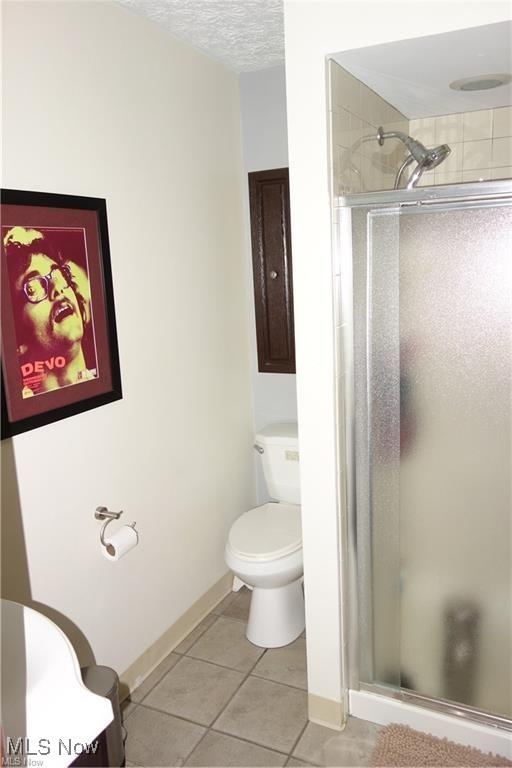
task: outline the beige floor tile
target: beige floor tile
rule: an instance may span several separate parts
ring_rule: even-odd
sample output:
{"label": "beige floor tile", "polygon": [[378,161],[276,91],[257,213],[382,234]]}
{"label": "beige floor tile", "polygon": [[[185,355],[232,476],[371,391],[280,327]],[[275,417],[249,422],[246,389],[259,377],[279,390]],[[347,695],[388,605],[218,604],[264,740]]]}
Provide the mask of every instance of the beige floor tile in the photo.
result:
{"label": "beige floor tile", "polygon": [[180,657],[171,653],[166,657],[144,681],[130,695],[131,700],[134,702],[141,702],[151,690],[172,667],[176,664]]}
{"label": "beige floor tile", "polygon": [[129,763],[139,766],[182,766],[205,732],[204,728],[160,712],[153,711],[141,705],[135,711],[129,719],[127,725],[126,758]]}
{"label": "beige floor tile", "polygon": [[306,641],[301,637],[283,648],[268,649],[252,671],[251,674],[285,684],[304,689],[307,689],[306,648]]}
{"label": "beige floor tile", "polygon": [[244,586],[238,593],[233,593],[236,595],[233,601],[226,606],[222,612],[222,615],[234,619],[247,622],[249,616],[250,602],[252,594],[251,590]]}
{"label": "beige floor tile", "polygon": [[259,766],[270,768],[274,766],[283,766],[286,760],[286,755],[213,731],[210,731],[198,745],[187,761],[186,766],[217,766],[223,768],[239,766],[254,767]]}
{"label": "beige floor tile", "polygon": [[214,625],[206,631],[187,653],[189,656],[222,665],[239,671],[246,672],[252,668],[265,650],[253,645],[246,638],[246,626],[241,622],[220,616]]}
{"label": "beige floor tile", "polygon": [[326,745],[323,751],[323,760],[322,765],[329,766],[335,766],[341,768],[350,768],[365,767],[369,765],[374,745],[369,742],[347,739],[345,742],[341,741],[334,744],[330,743]]}
{"label": "beige floor tile", "polygon": [[162,679],[145,699],[144,704],[169,713],[183,717],[204,725],[210,725],[238,688],[244,676],[238,672],[184,656],[183,655],[174,668]]}
{"label": "beige floor tile", "polygon": [[182,654],[186,653],[196,641],[217,619],[217,614],[210,613],[200,622],[174,650],[175,653]]}
{"label": "beige floor tile", "polygon": [[215,729],[255,742],[264,746],[284,752],[289,752],[307,721],[307,698],[305,692],[256,677],[249,677],[220,716],[215,723]]}
{"label": "beige floor tile", "polygon": [[133,712],[137,705],[137,703],[132,701],[129,699],[125,699],[120,705],[121,715],[123,723],[132,712]]}
{"label": "beige floor tile", "polygon": [[212,609],[211,614],[218,615],[222,614],[225,609],[235,600],[239,593],[231,591],[221,600],[219,604]]}
{"label": "beige floor tile", "polygon": [[293,752],[293,757],[320,765],[324,764],[322,754],[324,744],[341,732],[310,722],[307,726]]}
{"label": "beige floor tile", "polygon": [[371,741],[374,745],[382,728],[383,727],[374,723],[354,717],[349,717],[344,731],[338,733],[340,737],[345,736],[366,741]]}
{"label": "beige floor tile", "polygon": [[323,765],[336,766],[367,766],[378,736],[381,726],[357,718],[349,717],[345,730],[339,733],[333,738],[325,743],[323,750]]}
{"label": "beige floor tile", "polygon": [[313,765],[312,763],[309,763],[301,760],[292,756],[288,760],[285,765],[288,767],[288,766],[292,766],[298,768],[305,766],[305,767],[309,767]]}
{"label": "beige floor tile", "polygon": [[337,766],[367,766],[380,727],[355,718],[350,718],[344,731],[336,731],[313,723],[309,723],[293,753],[294,757],[312,762],[318,765]]}

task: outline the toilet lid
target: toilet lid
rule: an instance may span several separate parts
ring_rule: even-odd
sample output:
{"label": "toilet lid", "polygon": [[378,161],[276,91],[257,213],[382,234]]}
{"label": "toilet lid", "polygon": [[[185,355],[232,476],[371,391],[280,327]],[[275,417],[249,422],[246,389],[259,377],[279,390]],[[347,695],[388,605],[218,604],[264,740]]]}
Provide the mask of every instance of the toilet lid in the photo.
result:
{"label": "toilet lid", "polygon": [[299,505],[283,503],[269,503],[252,509],[241,515],[231,528],[228,542],[234,554],[245,558],[261,560],[280,557],[291,553],[302,547],[301,516],[301,509]]}

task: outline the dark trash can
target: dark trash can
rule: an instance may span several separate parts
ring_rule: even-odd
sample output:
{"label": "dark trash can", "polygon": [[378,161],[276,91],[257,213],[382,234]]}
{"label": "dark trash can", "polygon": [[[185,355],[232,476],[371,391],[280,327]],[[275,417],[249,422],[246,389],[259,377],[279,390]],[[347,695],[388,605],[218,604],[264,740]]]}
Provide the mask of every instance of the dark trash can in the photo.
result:
{"label": "dark trash can", "polygon": [[94,693],[109,699],[113,708],[114,719],[105,730],[108,759],[108,765],[117,768],[125,765],[125,758],[121,715],[119,699],[119,679],[117,673],[112,669],[105,666],[94,665],[82,668],[82,679],[87,688]]}

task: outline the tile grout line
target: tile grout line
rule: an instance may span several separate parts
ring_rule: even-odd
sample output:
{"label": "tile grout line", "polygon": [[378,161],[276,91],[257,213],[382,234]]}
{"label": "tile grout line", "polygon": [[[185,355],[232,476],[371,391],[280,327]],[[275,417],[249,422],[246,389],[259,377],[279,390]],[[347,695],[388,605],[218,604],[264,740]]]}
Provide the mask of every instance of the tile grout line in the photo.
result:
{"label": "tile grout line", "polygon": [[186,766],[189,758],[191,757],[193,753],[196,749],[202,742],[210,732],[210,728],[208,727],[207,727],[204,734],[201,737],[198,742],[197,742],[186,756],[183,762],[183,766]]}
{"label": "tile grout line", "polygon": [[223,618],[228,620],[237,622],[238,623],[247,624],[247,620],[245,619],[241,619],[231,616],[222,614],[217,618]]}
{"label": "tile grout line", "polygon": [[307,687],[302,687],[298,685],[294,685],[290,683],[285,683],[281,681],[277,680],[273,678],[266,677],[260,673],[256,673],[252,672],[251,675],[256,678],[270,682],[276,683],[276,684],[285,686],[294,690],[298,690],[307,693]]}
{"label": "tile grout line", "polygon": [[258,742],[252,741],[244,737],[234,735],[230,733],[219,729],[215,729],[210,726],[193,749],[191,753],[187,756],[185,763],[191,756],[196,749],[206,737],[210,733],[226,736],[245,743],[252,746],[274,752],[286,758],[289,757],[288,753],[273,747],[269,747]]}
{"label": "tile grout line", "polygon": [[[291,752],[248,739],[248,738],[225,731],[219,728],[214,728],[215,724],[232,701],[246,681],[252,676],[279,685],[295,690],[299,690],[304,692],[304,689],[258,676],[252,674],[254,669],[264,656],[268,649],[264,649],[258,658],[245,674],[243,678],[224,706],[220,710],[210,725],[170,712],[148,704],[144,704],[144,698],[138,705],[165,715],[177,718],[189,723],[206,729],[200,739],[187,756],[186,761],[190,757],[193,752],[206,737],[210,731],[231,737],[245,742],[254,746],[270,750],[287,757],[293,757],[292,753],[303,734],[309,722],[308,719],[302,728],[293,744]],[[243,674],[238,670],[218,664],[214,662],[197,659],[202,662],[214,666]],[[170,674],[176,665],[168,671]]]}
{"label": "tile grout line", "polygon": [[[179,659],[171,669],[163,673],[161,677],[159,677],[155,683],[143,697],[139,702],[135,702],[130,697],[130,701],[134,704],[132,711],[127,715],[126,719],[128,719],[135,711],[139,706],[143,706],[149,710],[153,709],[146,704],[146,706],[142,703],[154,689],[163,679],[179,662]],[[223,612],[218,614],[214,611],[227,596],[227,594],[204,618],[200,621],[203,621],[210,616],[215,616],[214,621],[199,634],[188,650],[190,650],[207,631],[216,624],[218,620],[223,614]],[[192,753],[210,731],[210,727],[199,724],[193,721],[190,721],[185,718],[178,718],[195,725],[199,725],[201,727],[206,727],[205,732],[197,743],[186,757],[184,763],[188,760]],[[182,653],[177,652],[173,648],[165,658],[167,658],[173,653],[181,657],[185,656],[188,652]],[[196,625],[178,645],[188,638],[197,627]],[[169,715],[171,714],[155,708],[154,709],[163,714]],[[126,718],[122,717],[121,719],[123,726]],[[236,598],[236,597],[229,602],[227,608]],[[171,715],[177,717],[176,715]]]}
{"label": "tile grout line", "polygon": [[[176,651],[176,648],[172,649],[162,661],[161,663],[171,655],[174,654],[178,656],[182,656],[187,655],[188,651],[200,640],[203,635],[217,623],[218,619],[224,616],[224,612],[216,613],[216,609],[220,604],[229,595],[227,595],[221,599],[215,608],[210,611],[180,642],[176,647],[182,644],[197,628],[199,624],[210,616],[215,616],[214,621],[199,634],[187,651],[183,652]],[[139,702],[137,702],[131,698],[131,694],[126,699],[137,705],[141,703],[153,690],[156,686],[170,670],[168,670],[162,674]],[[224,610],[226,610],[238,597],[233,597]],[[237,619],[233,618],[234,621],[245,621],[242,619]],[[145,681],[144,681],[137,687],[141,687]],[[155,670],[147,676],[149,677]],[[233,617],[224,617],[228,619]],[[233,594],[232,592],[227,594]],[[233,668],[227,667],[225,667],[231,669]]]}
{"label": "tile grout line", "polygon": [[[300,691],[307,694],[307,688],[304,688],[270,678],[264,677],[260,674],[253,674],[253,671],[256,666],[268,649],[265,649],[254,665],[252,666],[250,671],[246,673],[233,667],[229,667],[207,660],[196,657],[187,656],[189,659],[230,671],[237,672],[238,674],[245,675],[239,686],[233,694],[233,696],[237,693],[239,689],[246,681],[250,676],[259,680],[263,680],[295,691]],[[177,665],[176,663],[168,672],[172,672]],[[137,703],[142,705],[142,701]]]}
{"label": "tile grout line", "polygon": [[[264,649],[264,651],[256,661],[240,684],[240,685],[223,708],[219,712],[217,716],[209,728],[217,732],[224,733],[234,738],[240,738],[240,737],[228,732],[221,731],[219,728],[215,729],[215,725],[241,688],[251,676],[254,669],[266,653],[268,649]],[[245,741],[283,754],[287,754],[290,758],[291,753],[280,750],[274,747],[270,747],[257,742],[252,742],[246,739],[242,739]],[[294,749],[302,735],[309,721],[306,714],[306,722],[304,726],[300,731],[299,736],[291,748]],[[282,684],[293,690],[301,690],[285,684]],[[282,685],[281,684],[274,681],[270,680],[267,682],[273,682],[278,685]],[[266,679],[254,675],[258,679]]]}
{"label": "tile grout line", "polygon": [[[212,730],[213,726],[231,702],[249,676],[251,672],[266,652],[266,648],[250,668],[248,672],[240,682],[239,686],[235,690],[229,698],[225,705],[221,709],[214,718],[201,738],[190,752],[185,759],[184,764],[186,764],[188,760],[199,745]],[[210,663],[209,661],[204,663]],[[221,666],[220,664],[215,666]]]}
{"label": "tile grout line", "polygon": [[[237,673],[244,676],[244,678],[240,684],[241,684],[245,681],[245,677],[249,674],[244,670],[237,669],[234,667],[230,667],[206,659],[188,655],[186,654],[177,654],[180,658],[163,676],[158,682],[162,682],[163,678],[173,671],[178,666],[179,662],[185,658],[189,659],[191,661],[197,661],[221,669]],[[153,690],[153,687],[144,697],[141,701],[136,703],[142,704],[148,696]],[[258,658],[258,662],[263,655],[263,654]],[[251,673],[254,666],[254,664],[251,668]],[[292,688],[295,686],[287,686]],[[266,648],[264,652],[266,652]]]}
{"label": "tile grout line", "polygon": [[[188,650],[183,652],[179,652],[174,649],[170,651],[161,663],[166,659],[173,654],[181,658],[185,656],[189,658],[205,662],[216,666],[243,674],[244,670],[238,670],[233,667],[229,667],[218,663],[209,661],[195,656],[189,655],[189,652],[208,630],[212,629],[216,624],[219,618],[223,618],[223,614],[213,614],[213,611],[201,620],[202,621],[212,614],[216,617],[212,624],[205,628],[196,639]],[[172,667],[161,675],[154,684],[147,692],[139,702],[127,697],[130,702],[137,705],[141,704],[154,689],[162,680],[177,664],[179,660]],[[239,623],[244,620],[231,619],[230,617],[224,617]],[[187,639],[187,635],[178,645],[179,645]],[[196,627],[188,634],[190,635],[197,627]],[[142,687],[145,681],[141,682]]]}
{"label": "tile grout line", "polygon": [[[217,616],[223,615],[225,610],[237,599],[237,595],[232,590],[223,598],[219,602],[210,612],[207,616],[213,614]],[[232,598],[225,607],[222,611],[218,612],[217,610],[222,602],[224,602],[228,596],[232,596]]]}
{"label": "tile grout line", "polygon": [[218,713],[211,725],[212,728],[224,712],[233,699],[250,676],[252,672],[261,659],[266,653],[268,649],[263,649],[263,651],[254,663],[249,669],[237,688],[229,699],[225,705]]}
{"label": "tile grout line", "polygon": [[[210,731],[213,725],[230,703],[241,687],[250,675],[252,671],[259,661],[265,654],[267,649],[264,649],[250,668],[224,706],[217,714],[210,725],[206,725],[189,719],[182,716],[176,715],[143,703],[148,696],[167,673],[165,673],[143,698],[140,703],[139,701],[136,706],[143,706],[148,709],[173,717],[177,717],[179,719],[194,725],[205,728],[205,732],[187,755],[184,761],[185,764],[196,748],[203,740]],[[238,670],[234,670],[231,668],[211,662],[198,659],[204,663],[224,669],[227,669],[244,674]],[[202,635],[217,623],[217,619],[224,615],[222,614],[216,614],[217,618],[197,639],[189,649],[190,651]],[[188,651],[183,654],[176,654],[182,657],[192,658],[195,658],[187,656]],[[178,662],[167,672],[171,672],[176,667],[179,662]],[[264,745],[256,744],[256,746],[262,746]],[[208,616],[214,612],[212,611]]]}
{"label": "tile grout line", "polygon": [[[240,687],[244,683],[246,678],[251,675],[260,679],[266,680],[295,690],[300,690],[307,693],[307,686],[303,687],[284,682],[268,677],[266,677],[261,674],[254,673],[254,669],[262,659],[268,650],[274,649],[265,648],[248,672],[240,684]],[[244,670],[240,670],[232,666],[229,666],[200,657],[192,655],[190,652],[200,639],[199,637],[190,648],[182,654],[177,654],[183,656],[226,669],[244,674]],[[246,624],[248,620],[237,619],[230,617],[221,615],[217,618],[224,618]],[[202,633],[201,637],[217,623],[216,621]],[[293,642],[300,639],[306,640],[302,632]],[[260,646],[251,645],[258,649]],[[173,666],[168,672],[175,668]]]}
{"label": "tile grout line", "polygon": [[[215,666],[244,674],[244,671],[234,669],[233,667],[229,667],[192,656],[188,656],[188,653],[204,634],[216,624],[218,619],[222,617],[223,614],[214,614],[216,618],[211,625],[204,629],[188,650],[183,653],[176,652],[174,649],[167,655],[163,661],[173,654],[182,658],[186,656],[189,658],[195,659],[203,662]],[[179,662],[179,658],[178,661],[168,670],[159,677],[155,683],[138,702],[132,699],[129,700],[136,705],[141,705],[158,684],[162,681],[164,677],[176,667]],[[265,649],[256,662],[251,668],[250,671],[252,670],[259,660],[263,656],[267,649]],[[203,620],[214,613],[212,610]],[[186,636],[180,643],[187,639]],[[191,630],[190,634],[195,630]],[[240,683],[243,684],[243,683],[245,679]],[[142,686],[145,683],[141,683]]]}
{"label": "tile grout line", "polygon": [[[274,683],[274,685],[280,685],[285,688],[289,688],[293,691],[301,691],[306,694],[305,688],[296,688],[285,683],[279,683],[274,680],[268,680],[264,677],[259,677],[248,672],[238,686],[231,695],[226,703],[215,717],[210,725],[192,719],[183,715],[179,715],[174,712],[169,712],[165,709],[161,709],[153,704],[149,704],[144,701],[133,702],[134,706],[131,712],[127,715],[126,719],[130,718],[135,710],[139,707],[143,707],[154,712],[158,712],[163,715],[167,715],[170,717],[175,717],[193,725],[197,725],[201,727],[215,730],[228,736],[232,736],[235,738],[240,738],[245,741],[256,744],[259,746],[266,746],[258,742],[252,742],[248,739],[242,736],[235,736],[227,731],[221,731],[220,728],[214,728],[215,724],[220,717],[244,684],[250,677],[254,677],[259,680],[264,680],[269,683]],[[273,747],[265,747],[268,749],[272,749],[283,754],[289,754]],[[207,661],[203,662],[215,667],[220,665]],[[309,722],[308,720],[302,730],[301,735]],[[219,667],[222,669],[229,669],[229,667]],[[231,673],[239,671],[231,669]],[[169,672],[173,671],[174,667],[172,667]],[[239,674],[243,674],[241,671]]]}
{"label": "tile grout line", "polygon": [[[200,623],[201,623],[211,616],[215,617],[212,623],[204,629],[192,643],[191,647],[211,628],[215,625],[220,617],[220,615],[216,614],[212,611],[203,618]],[[196,630],[199,624],[194,628],[176,647],[176,648],[184,642],[185,642],[190,635]],[[171,653],[175,653],[179,655],[183,655],[188,651],[182,652],[176,651],[176,649],[172,649]]]}
{"label": "tile grout line", "polygon": [[[133,709],[126,718],[127,720],[139,706],[149,710],[157,712],[205,729],[203,734],[184,759],[184,765],[210,732],[221,734],[254,746],[272,751],[286,758],[284,765],[293,757],[293,753],[309,723],[309,719],[301,729],[289,752],[233,734],[214,727],[217,722],[243,686],[251,676],[255,668],[265,655],[268,649],[264,648],[256,660],[247,671],[237,687],[223,707],[219,711],[210,725],[206,725],[182,716],[174,714],[144,703],[148,696],[167,674],[171,673],[179,663],[179,659],[171,668],[162,674],[151,688],[139,702],[131,700],[134,705]],[[219,618],[223,618],[240,623],[247,623],[247,619],[240,619],[225,615],[223,611],[217,615],[214,608],[203,620],[211,616],[215,617],[214,621],[200,633],[187,651],[181,653],[173,649],[168,655],[174,654],[179,657],[186,657],[217,667],[244,674],[241,670],[189,655],[190,651],[209,629],[216,625]],[[295,690],[305,691],[305,689],[255,674],[254,678],[263,680]],[[226,605],[226,611],[236,601],[237,596]],[[181,642],[183,642],[188,638],[184,638]]]}
{"label": "tile grout line", "polygon": [[306,722],[304,726],[301,730],[289,753],[289,758],[293,757],[293,753],[304,733],[309,723],[309,720],[306,713]]}
{"label": "tile grout line", "polygon": [[146,704],[139,704],[138,706],[148,710],[154,712],[165,715],[170,718],[174,718],[192,725],[203,728],[207,729],[211,728],[207,724],[199,722],[196,720],[192,720],[186,716],[173,713],[167,711],[159,708],[155,706]]}
{"label": "tile grout line", "polygon": [[[174,668],[178,662],[178,660],[174,666],[164,672],[158,678],[154,684],[147,692],[140,701],[136,701],[131,698],[131,692],[125,701],[129,701],[134,704],[137,705],[141,704],[144,700],[154,689],[161,681],[166,675],[166,674]],[[186,655],[186,653],[181,653],[173,649],[162,659],[162,663],[170,656],[174,654],[179,657]],[[216,624],[217,619],[215,619],[213,623],[204,629],[204,631],[198,636],[197,641],[201,638],[205,632]],[[178,645],[185,641],[189,635],[198,627],[196,626]],[[134,692],[140,687],[144,685],[145,679],[138,687]],[[212,614],[211,612],[200,621],[202,621]],[[149,674],[147,680],[156,670],[156,669]],[[192,644],[194,645],[196,641]]]}
{"label": "tile grout line", "polygon": [[[195,750],[207,736],[211,732],[226,736],[259,748],[274,752],[284,757],[288,758],[293,755],[283,750],[263,744],[260,742],[253,741],[245,737],[237,735],[218,729],[213,728],[213,724],[208,726],[203,723],[199,723],[182,716],[170,713],[166,711],[150,706],[142,704],[138,704],[137,706],[169,717],[174,718],[192,725],[205,729],[205,733],[201,737],[197,743],[187,755],[185,759],[184,765]],[[306,723],[298,738],[300,739],[304,730],[308,723]]]}

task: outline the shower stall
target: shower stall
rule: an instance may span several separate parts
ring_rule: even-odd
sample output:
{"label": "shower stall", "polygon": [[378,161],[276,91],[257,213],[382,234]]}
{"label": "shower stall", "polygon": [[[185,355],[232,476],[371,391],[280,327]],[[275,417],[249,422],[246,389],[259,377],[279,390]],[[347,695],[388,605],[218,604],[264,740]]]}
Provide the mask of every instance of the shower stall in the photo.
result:
{"label": "shower stall", "polygon": [[348,662],[351,711],[364,714],[376,702],[422,711],[435,718],[494,727],[504,754],[512,731],[512,526],[511,522],[512,244],[512,185],[507,181],[351,195],[340,199],[336,220],[342,264],[342,320],[344,335],[344,391],[340,401],[340,465],[345,468],[342,507],[347,511],[345,623],[348,627]]}

